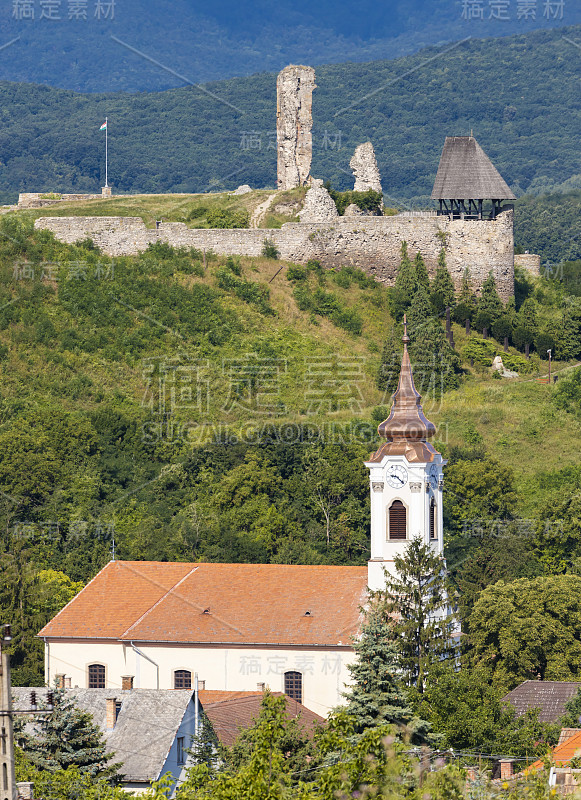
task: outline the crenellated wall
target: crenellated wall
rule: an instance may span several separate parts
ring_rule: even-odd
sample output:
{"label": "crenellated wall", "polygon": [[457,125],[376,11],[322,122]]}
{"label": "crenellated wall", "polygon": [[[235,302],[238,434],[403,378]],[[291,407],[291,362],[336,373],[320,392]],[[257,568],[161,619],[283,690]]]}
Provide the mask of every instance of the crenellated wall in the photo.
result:
{"label": "crenellated wall", "polygon": [[500,296],[506,301],[514,294],[514,262],[513,211],[509,209],[500,214],[496,220],[453,220],[427,212],[423,214],[401,214],[389,217],[341,217],[330,223],[287,223],[280,229],[190,229],[183,223],[161,223],[157,229],[147,229],[141,218],[121,217],[43,217],[35,221],[36,228],[51,230],[59,240],[70,243],[89,237],[108,255],[115,256],[136,254],[145,250],[150,243],[162,241],[176,247],[184,246],[229,255],[260,256],[265,238],[275,242],[282,259],[304,264],[310,259],[317,259],[327,268],[351,265],[358,267],[387,285],[394,283],[400,259],[401,242],[406,241],[411,258],[420,250],[432,276],[435,272],[439,252],[445,243],[447,266],[458,288],[465,268],[469,270],[474,288],[478,290],[491,269],[495,277]]}

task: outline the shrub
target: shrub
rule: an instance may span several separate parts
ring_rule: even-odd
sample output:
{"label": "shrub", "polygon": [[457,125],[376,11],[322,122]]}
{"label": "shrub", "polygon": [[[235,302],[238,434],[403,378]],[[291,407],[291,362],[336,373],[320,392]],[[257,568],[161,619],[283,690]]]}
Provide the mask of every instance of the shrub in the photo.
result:
{"label": "shrub", "polygon": [[560,378],[555,388],[554,401],[558,407],[570,412],[579,413],[581,406],[581,368],[572,369],[566,376]]}
{"label": "shrub", "polygon": [[309,274],[308,268],[302,266],[296,265],[290,265],[287,270],[286,276],[288,281],[294,282],[303,281],[307,279]]}
{"label": "shrub", "polygon": [[502,360],[505,368],[523,374],[533,372],[535,368],[533,363],[524,357],[517,354],[505,353],[501,353]]}
{"label": "shrub", "polygon": [[239,277],[224,266],[216,271],[217,282],[220,288],[231,292],[245,302],[255,306],[261,313],[270,315],[275,313],[269,303],[270,295],[268,287],[251,282]]}
{"label": "shrub", "polygon": [[475,363],[484,366],[491,366],[497,349],[495,344],[487,340],[484,340],[471,336],[468,341],[464,346],[462,350],[462,358],[467,361],[473,359]]}
{"label": "shrub", "polygon": [[349,191],[341,192],[334,190],[328,182],[325,186],[334,201],[339,215],[343,215],[346,209],[349,205],[354,204],[364,211],[370,211],[374,214],[381,215],[381,206],[383,199],[382,193],[373,190],[369,190],[362,192]]}
{"label": "shrub", "polygon": [[337,309],[329,316],[333,324],[355,335],[360,335],[362,331],[363,323],[362,319],[356,311],[352,309]]}
{"label": "shrub", "polygon": [[222,209],[216,208],[211,210],[207,213],[206,218],[208,225],[213,228],[227,229],[244,228],[248,228],[250,219],[248,211],[244,209]]}
{"label": "shrub", "polygon": [[224,267],[237,276],[241,276],[242,272],[240,264],[239,259],[234,259],[231,255],[226,258]]}
{"label": "shrub", "polygon": [[555,341],[552,335],[546,332],[539,332],[535,338],[535,348],[538,354],[541,359],[548,360],[548,355],[547,351],[550,349],[553,355],[555,354]]}
{"label": "shrub", "polygon": [[278,249],[273,241],[269,239],[265,239],[263,243],[262,252],[262,256],[268,258],[274,259],[278,259],[280,254]]}

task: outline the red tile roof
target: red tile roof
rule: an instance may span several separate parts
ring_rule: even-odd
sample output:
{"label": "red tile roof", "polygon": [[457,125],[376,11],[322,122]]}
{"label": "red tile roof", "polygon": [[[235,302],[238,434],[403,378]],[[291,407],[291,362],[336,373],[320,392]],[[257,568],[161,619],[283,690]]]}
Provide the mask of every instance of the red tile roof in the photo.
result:
{"label": "red tile roof", "polygon": [[[215,703],[205,703],[201,700],[203,708],[214,729],[222,745],[231,746],[242,731],[252,726],[258,718],[263,697],[262,693],[242,698]],[[299,718],[300,725],[311,736],[316,724],[325,724],[325,719],[294,700],[285,695],[287,709],[286,714],[288,719]],[[281,693],[273,693],[279,697]]]}
{"label": "red tile roof", "polygon": [[[552,752],[552,760],[557,767],[566,765],[576,756],[581,755],[581,731],[567,739],[561,744],[556,746]],[[542,761],[538,760],[527,769],[542,769],[543,765]]]}
{"label": "red tile roof", "polygon": [[40,631],[39,635],[48,638],[110,639],[141,642],[175,642],[197,644],[262,644],[314,646],[348,646],[360,623],[360,606],[366,601],[367,567],[307,566],[260,564],[229,564],[134,562],[110,562],[61,612]]}

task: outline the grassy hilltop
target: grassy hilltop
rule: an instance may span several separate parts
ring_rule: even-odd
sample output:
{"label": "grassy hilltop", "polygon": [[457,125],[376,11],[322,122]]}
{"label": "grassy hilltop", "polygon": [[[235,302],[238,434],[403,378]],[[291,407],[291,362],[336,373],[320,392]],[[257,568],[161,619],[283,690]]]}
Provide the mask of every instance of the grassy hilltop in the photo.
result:
{"label": "grassy hilltop", "polygon": [[[391,391],[378,385],[378,371],[391,351],[392,381],[398,371],[401,324],[394,322],[394,293],[353,268],[323,271],[314,262],[307,269],[272,258],[228,258],[156,244],[139,256],[108,259],[87,240],[68,247],[32,225],[40,210],[0,216],[0,520],[2,532],[0,606],[14,620],[16,680],[25,685],[40,681],[43,654],[33,634],[77,588],[110,559],[114,540],[117,558],[135,559],[364,564],[369,546],[368,476],[363,461],[378,446],[377,423],[389,413]],[[578,450],[580,420],[575,405],[555,402],[564,378],[556,386],[541,382],[548,365],[534,353],[529,363],[511,347],[504,360],[522,371],[517,379],[496,379],[488,365],[503,346],[455,324],[454,388],[446,391],[416,364],[416,378],[427,415],[437,426],[436,446],[450,459],[447,513],[454,536],[463,518],[476,525],[481,514],[536,521],[545,506],[581,484]],[[572,304],[561,284],[544,279],[533,282],[518,277],[517,308],[533,303],[540,327],[554,330],[563,325],[563,309]],[[179,218],[201,204],[200,197],[137,198],[90,202],[86,210],[142,215],[150,225],[158,217]],[[501,576],[528,574],[538,568],[528,541],[518,543]],[[480,539],[461,539],[449,563],[458,570]],[[253,210],[264,195],[235,198],[236,212]],[[575,362],[555,360],[552,368],[564,377]],[[231,199],[217,196],[213,208],[226,211]]]}

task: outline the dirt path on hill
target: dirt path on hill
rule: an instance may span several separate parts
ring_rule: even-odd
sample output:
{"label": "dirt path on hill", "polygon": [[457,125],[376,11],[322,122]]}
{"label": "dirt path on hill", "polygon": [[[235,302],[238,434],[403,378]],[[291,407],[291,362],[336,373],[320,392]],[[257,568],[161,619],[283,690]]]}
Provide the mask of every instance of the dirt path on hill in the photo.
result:
{"label": "dirt path on hill", "polygon": [[258,205],[252,213],[250,221],[250,228],[256,228],[260,227],[260,224],[264,218],[269,208],[272,201],[276,196],[276,193],[273,193],[266,198],[263,202]]}

